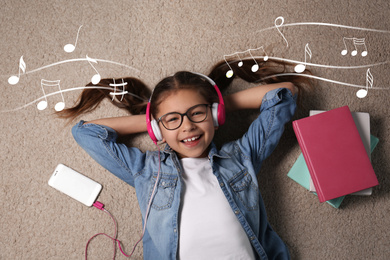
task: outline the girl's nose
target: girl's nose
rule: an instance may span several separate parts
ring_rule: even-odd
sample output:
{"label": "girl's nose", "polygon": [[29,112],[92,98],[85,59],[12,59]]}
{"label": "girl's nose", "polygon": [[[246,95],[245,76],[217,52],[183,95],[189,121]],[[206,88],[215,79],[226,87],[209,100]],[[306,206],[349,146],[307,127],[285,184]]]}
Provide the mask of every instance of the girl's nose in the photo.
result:
{"label": "girl's nose", "polygon": [[183,116],[183,121],[181,127],[184,131],[190,131],[194,129],[195,127],[195,123],[193,123],[193,122],[189,120],[187,116]]}

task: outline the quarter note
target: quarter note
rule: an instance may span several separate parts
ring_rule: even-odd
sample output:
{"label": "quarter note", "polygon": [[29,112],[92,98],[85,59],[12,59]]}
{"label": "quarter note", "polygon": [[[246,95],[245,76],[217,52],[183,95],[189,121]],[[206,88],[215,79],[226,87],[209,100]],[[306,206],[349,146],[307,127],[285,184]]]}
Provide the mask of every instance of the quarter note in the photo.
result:
{"label": "quarter note", "polygon": [[92,62],[94,63],[98,63],[97,62],[96,60],[91,58],[86,55],[86,58],[89,63],[95,71],[97,73],[91,78],[91,82],[95,85],[99,83],[101,79],[101,77],[99,73],[93,65]]}
{"label": "quarter note", "polygon": [[23,57],[22,55],[19,61],[19,69],[18,76],[12,75],[14,76],[9,77],[8,82],[9,84],[14,85],[18,83],[20,78],[21,72],[21,70],[24,74],[26,69],[26,64],[23,59]]}
{"label": "quarter note", "polygon": [[73,44],[66,44],[64,47],[64,51],[68,53],[70,53],[74,51],[77,45],[78,38],[80,30],[83,25],[81,25],[78,30],[74,46]]}
{"label": "quarter note", "polygon": [[368,93],[368,89],[373,87],[374,81],[374,79],[370,71],[370,69],[367,69],[366,76],[366,89],[360,89],[356,94],[358,98],[362,98],[366,97]]}
{"label": "quarter note", "polygon": [[61,89],[60,84],[60,80],[51,81],[49,80],[41,79],[41,85],[42,91],[44,95],[45,100],[39,102],[37,106],[38,110],[43,110],[47,108],[48,104],[47,100],[47,96],[45,92],[44,87],[49,87],[58,86],[62,99],[62,101],[57,103],[55,106],[55,110],[58,111],[62,111],[65,107],[65,103],[63,95]]}
{"label": "quarter note", "polygon": [[[114,87],[114,92],[110,92],[110,95],[114,96],[112,97],[112,101],[113,101],[116,95],[122,95],[120,102],[121,101],[122,101],[124,97],[124,95],[128,93],[128,91],[125,91],[125,87],[128,83],[123,81],[125,80],[122,77],[122,83],[116,83],[114,78],[113,80],[113,83],[110,83],[109,86]],[[122,86],[122,92],[117,93],[116,91],[117,87],[120,87],[118,86]]]}
{"label": "quarter note", "polygon": [[310,60],[312,56],[312,53],[309,47],[309,46],[308,42],[305,46],[305,59],[304,63],[301,63],[295,66],[294,70],[298,73],[302,73],[306,68],[307,60],[307,55],[309,55]]}

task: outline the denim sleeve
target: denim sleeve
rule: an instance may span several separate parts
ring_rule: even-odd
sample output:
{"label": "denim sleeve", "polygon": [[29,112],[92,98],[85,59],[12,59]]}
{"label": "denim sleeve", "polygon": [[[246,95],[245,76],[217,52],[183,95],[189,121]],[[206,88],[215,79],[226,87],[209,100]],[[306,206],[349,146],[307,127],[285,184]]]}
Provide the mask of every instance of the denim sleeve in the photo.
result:
{"label": "denim sleeve", "polygon": [[72,128],[72,133],[75,140],[92,158],[109,171],[132,186],[134,186],[134,175],[143,169],[145,154],[138,150],[140,149],[127,147],[125,144],[121,144],[116,142],[118,136],[115,130],[105,126],[93,124],[84,124],[84,121],[81,121]]}
{"label": "denim sleeve", "polygon": [[281,89],[276,89],[268,92],[263,98],[259,116],[252,123],[247,131],[242,138],[238,140],[238,144],[242,153],[249,159],[250,158],[257,173],[258,173],[263,162],[273,151],[276,147],[283,132],[285,124],[290,121],[296,110],[296,94],[294,97],[290,90],[283,88]]}

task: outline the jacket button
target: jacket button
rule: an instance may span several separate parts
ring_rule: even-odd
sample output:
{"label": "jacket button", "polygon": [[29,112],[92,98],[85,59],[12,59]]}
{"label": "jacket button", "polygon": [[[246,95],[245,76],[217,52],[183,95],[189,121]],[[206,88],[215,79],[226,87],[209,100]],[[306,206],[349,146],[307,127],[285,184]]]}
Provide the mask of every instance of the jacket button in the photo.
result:
{"label": "jacket button", "polygon": [[224,185],[223,181],[222,183],[221,181],[220,186],[223,187]]}
{"label": "jacket button", "polygon": [[234,213],[237,215],[240,213],[239,210],[235,210]]}

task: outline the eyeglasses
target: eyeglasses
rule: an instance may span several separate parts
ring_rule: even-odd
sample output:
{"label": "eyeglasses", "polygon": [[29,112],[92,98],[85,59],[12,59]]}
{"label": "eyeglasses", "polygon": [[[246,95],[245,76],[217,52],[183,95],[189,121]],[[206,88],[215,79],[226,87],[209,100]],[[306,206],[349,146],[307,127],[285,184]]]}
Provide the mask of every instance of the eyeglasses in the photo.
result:
{"label": "eyeglasses", "polygon": [[208,111],[208,107],[212,106],[208,104],[198,104],[188,109],[185,113],[171,112],[164,115],[159,118],[158,119],[156,123],[161,122],[164,127],[168,130],[174,130],[178,128],[182,125],[183,120],[183,116],[187,116],[187,117],[191,122],[195,123],[199,123],[204,121],[207,117]]}

